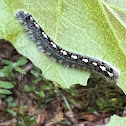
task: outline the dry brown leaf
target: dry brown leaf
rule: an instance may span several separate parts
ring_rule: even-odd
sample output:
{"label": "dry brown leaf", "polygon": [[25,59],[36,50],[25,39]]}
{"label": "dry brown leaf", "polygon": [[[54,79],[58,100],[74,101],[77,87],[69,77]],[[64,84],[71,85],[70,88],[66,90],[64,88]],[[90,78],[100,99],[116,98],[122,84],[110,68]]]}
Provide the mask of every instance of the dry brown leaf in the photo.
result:
{"label": "dry brown leaf", "polygon": [[53,122],[57,123],[62,121],[64,119],[63,116],[62,108],[61,107],[57,107],[56,109],[55,116],[53,119]]}
{"label": "dry brown leaf", "polygon": [[55,126],[53,124],[55,123],[51,121],[52,122],[48,122],[45,126]]}
{"label": "dry brown leaf", "polygon": [[73,124],[77,124],[77,119],[75,117],[74,113],[71,111],[66,112],[65,114],[69,121],[73,123]]}
{"label": "dry brown leaf", "polygon": [[16,123],[16,119],[14,117],[13,119],[0,123],[0,126],[9,126],[15,123]]}
{"label": "dry brown leaf", "polygon": [[92,113],[82,113],[78,115],[78,119],[81,119],[86,120],[92,122],[96,121],[101,119],[101,117]]}
{"label": "dry brown leaf", "polygon": [[63,116],[63,112],[61,111],[56,114],[54,119],[52,120],[56,123],[60,122],[64,119]]}
{"label": "dry brown leaf", "polygon": [[36,121],[37,125],[41,125],[40,124],[44,123],[45,120],[47,116],[47,114],[46,110],[40,110],[37,116]]}

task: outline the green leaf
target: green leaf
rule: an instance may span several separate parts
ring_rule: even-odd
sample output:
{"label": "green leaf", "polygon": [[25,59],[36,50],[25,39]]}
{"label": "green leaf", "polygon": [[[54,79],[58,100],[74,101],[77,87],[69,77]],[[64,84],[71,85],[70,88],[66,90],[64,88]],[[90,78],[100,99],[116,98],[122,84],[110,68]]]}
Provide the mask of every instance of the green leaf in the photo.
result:
{"label": "green leaf", "polygon": [[31,91],[31,89],[28,85],[24,85],[24,90],[27,92]]}
{"label": "green leaf", "polygon": [[4,89],[0,89],[0,94],[6,94],[7,95],[12,94],[11,91]]}
{"label": "green leaf", "polygon": [[8,108],[18,107],[17,106],[17,104],[15,103],[8,103]]}
{"label": "green leaf", "polygon": [[0,88],[4,88],[9,89],[13,88],[15,86],[10,82],[8,82],[0,81]]}
{"label": "green leaf", "polygon": [[43,91],[38,91],[39,96],[43,98],[45,97],[45,95]]}
{"label": "green leaf", "polygon": [[13,63],[12,61],[6,60],[2,60],[3,63],[7,65],[9,65]]}
{"label": "green leaf", "polygon": [[69,99],[71,103],[75,106],[77,105],[77,103],[74,99],[70,98],[72,99]]}
{"label": "green leaf", "polygon": [[0,94],[0,97],[1,99],[7,97],[4,95]]}
{"label": "green leaf", "polygon": [[38,78],[32,81],[34,82],[32,83],[37,84],[40,80],[41,82],[42,78]]}
{"label": "green leaf", "polygon": [[104,126],[125,126],[126,122],[126,118],[125,117],[123,118],[116,115],[113,115],[111,118],[110,122],[106,125]]}
{"label": "green leaf", "polygon": [[13,64],[14,68],[16,67],[25,65],[27,63],[27,59],[24,57],[20,57],[18,61]]}
{"label": "green leaf", "polygon": [[3,69],[0,69],[0,77],[6,77],[4,76],[8,77],[12,76],[12,71],[13,69],[11,65],[3,67]]}
{"label": "green leaf", "polygon": [[47,90],[51,90],[53,87],[50,85],[51,86],[47,85],[42,85],[41,88],[41,90],[44,90],[42,91]]}
{"label": "green leaf", "polygon": [[26,72],[22,69],[17,66],[20,66],[25,65],[27,63],[27,59],[25,57],[21,57],[17,62],[12,62],[8,60],[3,60],[2,62],[8,65],[8,66],[3,67],[3,69],[0,69],[0,77],[6,77],[4,76],[8,77],[11,77],[13,75],[12,70],[14,69],[22,74],[26,74]]}
{"label": "green leaf", "polygon": [[[124,45],[125,43],[125,39],[126,31],[122,24],[118,20],[110,11],[105,5],[111,5],[116,6],[115,4],[117,0],[111,0],[112,2],[108,4],[105,4],[103,0],[102,1],[98,0],[94,2],[93,0],[85,1],[81,0],[77,1],[77,0],[68,1],[68,0],[64,1],[46,0],[28,1],[26,2],[22,0],[11,1],[11,7],[9,1],[3,0],[0,4],[1,5],[0,10],[1,11],[0,18],[0,27],[1,25],[0,37],[8,40],[12,42],[12,43],[19,52],[30,59],[33,63],[43,71],[43,75],[48,79],[55,81],[62,85],[64,87],[69,87],[73,84],[79,83],[85,85],[90,75],[90,73],[84,70],[81,70],[69,68],[65,68],[58,64],[53,62],[44,54],[39,52],[36,46],[36,44],[29,40],[22,27],[19,23],[13,16],[20,8],[32,14],[33,16],[39,23],[47,33],[57,44],[66,49],[77,53],[90,56],[95,58],[99,58],[108,62],[120,70],[120,78],[117,84],[126,92],[126,87],[125,89],[126,82],[126,78],[125,74],[126,68],[126,58],[125,54],[126,50]],[[118,4],[118,9],[123,13],[125,8],[122,8],[123,2],[122,0],[120,2],[120,7]],[[26,8],[29,6],[29,1],[31,7]]]}
{"label": "green leaf", "polygon": [[89,112],[94,112],[96,109],[92,107],[88,107],[87,110]]}
{"label": "green leaf", "polygon": [[22,74],[26,74],[26,71],[19,67],[16,67],[15,70]]}
{"label": "green leaf", "polygon": [[19,113],[22,115],[25,113],[23,112],[25,108],[26,109],[29,107],[26,105],[23,106],[23,105],[19,107]]}
{"label": "green leaf", "polygon": [[115,17],[126,29],[126,10],[123,2],[125,1],[121,0],[115,0],[117,1],[112,0],[108,1],[102,0],[103,3],[106,7]]}
{"label": "green leaf", "polygon": [[30,71],[33,76],[37,78],[39,77],[39,73],[37,72],[38,71],[32,70]]}
{"label": "green leaf", "polygon": [[35,87],[34,86],[30,86],[26,84],[24,85],[24,89],[26,92],[35,91]]}
{"label": "green leaf", "polygon": [[12,98],[11,96],[7,98],[7,102],[10,103],[8,102],[13,102],[13,96]]}
{"label": "green leaf", "polygon": [[11,109],[7,108],[7,113],[8,111],[11,115],[16,116],[16,112]]}

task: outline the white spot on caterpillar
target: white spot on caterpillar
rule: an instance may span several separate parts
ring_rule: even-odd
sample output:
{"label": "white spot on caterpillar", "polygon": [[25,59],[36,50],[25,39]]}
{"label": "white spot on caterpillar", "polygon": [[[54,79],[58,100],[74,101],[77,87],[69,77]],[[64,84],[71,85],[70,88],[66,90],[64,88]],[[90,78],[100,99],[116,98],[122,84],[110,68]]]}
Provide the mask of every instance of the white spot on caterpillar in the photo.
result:
{"label": "white spot on caterpillar", "polygon": [[86,58],[83,59],[81,60],[87,63],[88,61],[88,59],[84,59]]}
{"label": "white spot on caterpillar", "polygon": [[47,36],[45,32],[42,32],[42,33],[45,39],[46,37],[47,39]]}
{"label": "white spot on caterpillar", "polygon": [[104,66],[99,66],[102,71],[106,71],[106,67]]}
{"label": "white spot on caterpillar", "polygon": [[60,50],[60,51],[63,55],[67,55],[67,52],[63,50]]}
{"label": "white spot on caterpillar", "polygon": [[39,26],[36,22],[35,25],[36,27],[40,27]]}
{"label": "white spot on caterpillar", "polygon": [[111,78],[113,75],[113,73],[110,73],[108,70],[107,72]]}
{"label": "white spot on caterpillar", "polygon": [[57,48],[56,43],[55,45],[52,41],[51,44],[54,48]]}
{"label": "white spot on caterpillar", "polygon": [[71,58],[76,59],[77,59],[77,56],[75,55],[71,55]]}
{"label": "white spot on caterpillar", "polygon": [[32,15],[31,17],[30,15],[30,20],[34,21],[33,20]]}
{"label": "white spot on caterpillar", "polygon": [[67,52],[65,51],[62,52],[64,53],[62,54],[67,55]]}
{"label": "white spot on caterpillar", "polygon": [[97,63],[96,62],[92,62],[93,65],[96,66],[97,66]]}

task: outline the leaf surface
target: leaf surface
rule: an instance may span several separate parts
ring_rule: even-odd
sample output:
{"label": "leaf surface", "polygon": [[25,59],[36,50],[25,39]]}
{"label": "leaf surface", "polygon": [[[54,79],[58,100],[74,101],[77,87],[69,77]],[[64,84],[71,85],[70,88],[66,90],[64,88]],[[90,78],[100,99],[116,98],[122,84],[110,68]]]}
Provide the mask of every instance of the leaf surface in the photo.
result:
{"label": "leaf surface", "polygon": [[[46,0],[48,1],[40,0],[35,1],[31,0],[26,1],[20,0],[12,1],[2,0],[0,4],[1,5],[0,22],[1,29],[0,33],[0,37],[8,40],[12,43],[19,53],[29,58],[37,67],[41,68],[43,74],[46,78],[57,82],[66,88],[70,87],[73,84],[79,83],[85,85],[86,85],[88,79],[90,75],[90,72],[83,70],[76,69],[70,68],[64,68],[63,66],[51,61],[45,54],[39,52],[37,48],[35,43],[29,40],[28,36],[21,25],[14,16],[17,11],[21,9],[26,11],[30,13],[50,37],[61,47],[70,51],[84,55],[86,55],[103,60],[108,62],[117,68],[120,72],[120,77],[117,84],[122,88],[125,93],[126,91],[126,78],[125,74],[126,68],[125,43],[125,39],[126,31],[124,26],[119,21],[110,11],[106,6],[103,0],[101,1],[99,0],[94,2],[90,0],[86,1],[80,0],[70,0],[72,1],[64,0]],[[114,2],[109,4],[113,4]]]}

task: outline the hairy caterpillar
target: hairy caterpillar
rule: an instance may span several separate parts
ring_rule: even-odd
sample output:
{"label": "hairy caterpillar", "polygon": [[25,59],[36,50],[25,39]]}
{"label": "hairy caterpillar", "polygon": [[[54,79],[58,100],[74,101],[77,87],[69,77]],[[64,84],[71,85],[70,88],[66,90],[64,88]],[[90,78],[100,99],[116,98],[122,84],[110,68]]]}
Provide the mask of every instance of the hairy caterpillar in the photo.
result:
{"label": "hairy caterpillar", "polygon": [[29,37],[36,42],[40,51],[45,53],[49,55],[51,59],[55,60],[57,62],[61,63],[65,66],[73,66],[82,68],[86,68],[96,72],[102,75],[106,78],[113,82],[116,82],[119,77],[119,72],[118,74],[117,70],[116,70],[106,63],[97,59],[92,58],[88,56],[76,54],[77,53],[70,52],[60,47],[55,43],[53,41],[44,31],[33,18],[30,14],[21,10],[15,15],[22,23],[23,23],[26,29],[27,30],[28,30],[31,36]]}

